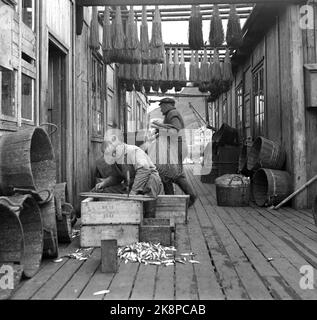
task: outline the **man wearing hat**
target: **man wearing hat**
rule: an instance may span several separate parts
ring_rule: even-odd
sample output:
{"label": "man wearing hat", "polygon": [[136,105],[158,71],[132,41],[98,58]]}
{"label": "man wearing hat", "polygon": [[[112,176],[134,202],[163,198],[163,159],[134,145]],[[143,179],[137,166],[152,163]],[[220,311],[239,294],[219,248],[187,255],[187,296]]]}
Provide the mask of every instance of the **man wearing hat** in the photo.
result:
{"label": "man wearing hat", "polygon": [[[175,106],[175,100],[171,98],[163,98],[159,103],[164,119],[163,124],[155,122],[151,125],[159,131],[159,137],[158,139],[162,146],[162,140],[165,141],[166,153],[170,156],[166,164],[161,162],[156,164],[156,165],[164,185],[165,194],[174,194],[173,183],[176,183],[182,190],[185,194],[190,195],[190,200],[189,207],[196,201],[196,196],[193,190],[187,181],[183,169],[183,161],[187,154],[187,146],[183,129],[185,128],[184,120]],[[166,140],[162,139],[167,132]],[[162,148],[159,148],[159,153],[162,153]],[[162,159],[162,154],[160,154],[160,159]],[[164,149],[163,152],[165,156]]]}

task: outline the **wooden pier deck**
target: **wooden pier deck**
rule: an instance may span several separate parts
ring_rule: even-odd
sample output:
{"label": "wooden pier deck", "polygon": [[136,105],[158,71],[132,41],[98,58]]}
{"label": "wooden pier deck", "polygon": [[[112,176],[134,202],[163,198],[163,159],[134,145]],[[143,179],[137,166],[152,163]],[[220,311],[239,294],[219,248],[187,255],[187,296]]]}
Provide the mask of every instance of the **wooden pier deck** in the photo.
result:
{"label": "wooden pier deck", "polygon": [[[255,207],[243,208],[221,208],[216,205],[215,185],[201,184],[199,177],[194,176],[191,169],[187,169],[188,178],[199,196],[193,208],[189,210],[189,225],[178,225],[176,229],[176,247],[181,252],[192,251],[198,255],[194,258],[201,263],[166,267],[120,263],[118,274],[110,275],[101,273],[100,262],[100,249],[95,249],[91,257],[86,261],[82,261],[66,258],[60,263],[44,260],[40,270],[34,278],[22,282],[12,299],[71,300],[79,299],[90,300],[94,299],[115,300],[150,300],[154,299],[173,300],[206,300],[217,299],[221,300],[262,299],[268,300],[277,299],[317,299],[317,229],[310,211],[298,211],[288,208],[284,208],[278,211],[272,211]],[[301,274],[299,269],[303,266],[312,266],[314,270],[314,289],[300,289]],[[60,247],[60,256],[73,252],[80,246],[78,237],[68,246]],[[111,291],[108,295],[94,296],[93,293],[107,289]]]}

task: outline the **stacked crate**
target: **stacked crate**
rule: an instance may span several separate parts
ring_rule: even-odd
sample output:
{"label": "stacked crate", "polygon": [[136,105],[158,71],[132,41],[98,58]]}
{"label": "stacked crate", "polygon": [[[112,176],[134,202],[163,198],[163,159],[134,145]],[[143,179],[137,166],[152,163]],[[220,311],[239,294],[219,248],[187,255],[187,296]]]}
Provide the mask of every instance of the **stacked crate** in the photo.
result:
{"label": "stacked crate", "polygon": [[143,215],[143,203],[140,201],[128,200],[98,199],[88,198],[82,202],[81,212],[82,216],[81,241],[81,247],[101,247],[101,239],[114,238],[118,240],[118,245],[121,246],[129,245],[139,241],[139,227],[141,223]]}

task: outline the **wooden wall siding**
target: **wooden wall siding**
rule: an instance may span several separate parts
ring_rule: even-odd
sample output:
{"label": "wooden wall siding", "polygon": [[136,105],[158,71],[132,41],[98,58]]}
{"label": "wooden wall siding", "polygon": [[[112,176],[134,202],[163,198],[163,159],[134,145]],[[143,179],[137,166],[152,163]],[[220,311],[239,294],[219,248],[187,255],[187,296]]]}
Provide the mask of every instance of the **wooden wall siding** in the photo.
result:
{"label": "wooden wall siding", "polygon": [[47,25],[53,35],[58,35],[59,39],[68,47],[72,46],[71,45],[71,31],[72,11],[72,1],[68,0],[56,0],[52,1],[47,1],[47,17],[46,15],[47,21]]}
{"label": "wooden wall siding", "polygon": [[[276,22],[254,48],[248,59],[239,68],[236,72],[231,94],[241,78],[243,73],[244,81],[245,128],[251,126],[246,136],[253,135],[253,120],[254,114],[253,105],[252,70],[262,61],[264,62],[265,72],[266,108],[266,124],[267,138],[281,143],[287,152],[286,170],[294,176],[293,187],[297,188],[306,181],[306,135],[307,137],[307,174],[310,178],[317,173],[317,161],[316,157],[317,143],[315,137],[317,126],[317,115],[315,111],[305,110],[303,101],[304,97],[303,84],[303,62],[316,63],[316,47],[317,35],[316,31],[304,31],[304,50],[302,54],[302,39],[298,21],[300,7],[296,5],[290,5],[276,17]],[[296,208],[306,207],[307,203],[307,197],[304,191],[293,203]],[[317,195],[317,185],[309,189],[308,203],[310,206],[314,195]],[[228,99],[229,114],[233,115],[235,104],[235,99]],[[220,126],[222,122],[222,96],[218,100]],[[231,125],[235,126],[235,120]],[[304,120],[306,116],[306,125]]]}
{"label": "wooden wall siding", "polygon": [[[306,136],[305,113],[304,73],[303,64],[304,66],[302,31],[299,24],[300,10],[300,5],[295,5],[287,7],[288,19],[290,27],[290,38],[289,42],[291,46],[290,54],[291,60],[290,64],[291,78],[291,95],[292,133],[293,172],[294,173],[293,178],[294,190],[298,189],[307,182],[306,159]],[[307,205],[307,191],[306,189],[293,200],[294,206],[297,209],[305,208]]]}
{"label": "wooden wall siding", "polygon": [[[74,180],[75,195],[77,195],[81,192],[89,190],[90,186],[89,154],[90,149],[89,146],[90,142],[89,121],[89,107],[90,109],[89,100],[90,102],[89,96],[90,92],[89,87],[89,71],[88,66],[91,61],[90,59],[89,42],[89,28],[86,22],[84,24],[82,34],[76,37],[76,50],[75,48],[76,55],[75,74],[76,78],[75,97],[75,113],[74,111],[75,119],[75,137],[74,141],[75,147],[75,157]],[[79,210],[79,197],[77,197],[75,205],[76,209]]]}
{"label": "wooden wall siding", "polygon": [[[309,179],[317,174],[317,156],[316,158],[317,142],[316,136],[317,128],[317,112],[313,110],[306,109],[306,135],[307,139],[306,143],[307,159],[307,178]],[[317,6],[315,6],[314,10],[314,29],[303,30],[303,45],[304,63],[317,63]],[[308,204],[311,209],[313,201],[317,195],[317,183],[308,188]]]}
{"label": "wooden wall siding", "polygon": [[[286,166],[286,170],[293,174],[292,153],[292,125],[291,127],[292,119],[291,108],[290,108],[292,99],[291,92],[291,84],[290,79],[291,75],[290,70],[290,32],[289,28],[290,28],[288,21],[289,17],[286,11],[280,16],[279,23],[279,60],[280,82],[281,80],[280,87],[276,89],[279,90],[280,98],[280,104],[279,106],[281,114],[281,122],[282,144],[285,148],[287,157]],[[268,94],[272,95],[272,91]],[[270,125],[269,130],[271,130]]]}
{"label": "wooden wall siding", "polygon": [[277,19],[277,23],[271,28],[267,34],[265,39],[266,43],[265,48],[266,46],[266,66],[267,82],[266,86],[267,90],[267,96],[266,100],[267,114],[270,124],[270,126],[267,122],[268,134],[268,138],[277,142],[282,143],[281,119],[280,96],[280,83],[279,60],[279,39],[278,16]]}

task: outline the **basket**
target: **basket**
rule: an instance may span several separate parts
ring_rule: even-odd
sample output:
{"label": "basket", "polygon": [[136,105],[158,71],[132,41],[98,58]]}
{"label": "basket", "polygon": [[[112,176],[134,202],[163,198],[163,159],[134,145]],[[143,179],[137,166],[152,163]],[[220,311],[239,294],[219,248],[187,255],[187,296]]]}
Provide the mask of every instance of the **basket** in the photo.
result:
{"label": "basket", "polygon": [[244,207],[249,206],[250,196],[250,179],[245,177],[241,175],[225,175],[215,180],[216,188],[217,202],[218,206],[229,207]]}

